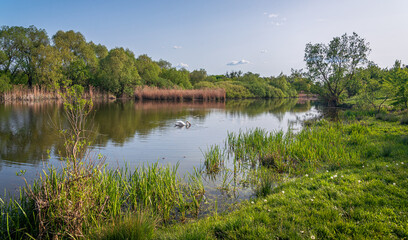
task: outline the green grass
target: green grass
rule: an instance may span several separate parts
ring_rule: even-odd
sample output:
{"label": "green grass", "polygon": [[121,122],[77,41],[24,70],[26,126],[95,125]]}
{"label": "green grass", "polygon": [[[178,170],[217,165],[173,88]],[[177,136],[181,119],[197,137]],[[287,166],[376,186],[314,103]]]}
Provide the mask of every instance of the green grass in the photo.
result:
{"label": "green grass", "polygon": [[[158,229],[154,239],[365,239],[369,238],[380,239],[408,239],[408,169],[407,165],[408,147],[403,139],[408,133],[408,128],[396,122],[378,121],[371,117],[365,122],[335,123],[321,123],[319,128],[306,129],[296,137],[291,137],[291,141],[284,152],[278,144],[286,137],[279,137],[280,141],[274,141],[274,151],[280,148],[282,156],[303,157],[303,161],[279,186],[272,189],[270,194],[243,202],[236,211],[222,215],[210,216],[197,222],[184,225],[177,224]],[[302,138],[313,136],[321,140],[319,144],[312,137],[307,144]],[[330,144],[336,147],[324,151],[320,148],[330,148]],[[288,176],[288,168],[283,175]],[[308,161],[316,158],[318,162]]]}
{"label": "green grass", "polygon": [[[127,228],[131,227],[129,218],[120,218],[124,215],[130,214],[132,219],[136,218],[141,214],[135,214],[145,211],[149,211],[153,213],[158,222],[167,223],[171,221],[180,220],[184,221],[189,216],[194,217],[198,215],[204,193],[204,188],[201,181],[201,175],[196,171],[184,178],[180,177],[177,172],[178,165],[173,167],[167,166],[161,166],[156,164],[140,167],[131,172],[127,168],[114,170],[110,170],[90,164],[84,164],[79,173],[73,173],[68,165],[59,171],[51,167],[40,175],[39,179],[24,189],[20,190],[20,196],[18,200],[10,199],[7,204],[0,200],[0,239],[24,239],[28,237],[48,239],[57,236],[64,238],[74,238],[89,234],[98,229],[103,230],[106,224]],[[114,224],[117,219],[121,219],[121,224]],[[142,222],[140,228],[146,228]],[[136,233],[130,232],[131,235]]]}
{"label": "green grass", "polygon": [[204,157],[204,164],[205,170],[208,175],[211,175],[219,173],[222,169],[224,165],[225,158],[224,153],[218,145],[212,145],[203,153]]}

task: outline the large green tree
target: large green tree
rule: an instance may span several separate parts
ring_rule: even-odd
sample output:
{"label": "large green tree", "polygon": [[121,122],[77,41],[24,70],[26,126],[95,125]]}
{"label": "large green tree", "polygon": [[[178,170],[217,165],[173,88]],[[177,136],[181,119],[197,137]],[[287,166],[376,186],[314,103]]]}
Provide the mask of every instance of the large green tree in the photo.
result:
{"label": "large green tree", "polygon": [[160,75],[161,78],[169,80],[173,83],[179,86],[184,89],[191,89],[192,87],[192,85],[190,81],[190,76],[189,72],[185,69],[182,69],[178,70],[175,68],[171,68],[169,69],[162,69],[162,71]]}
{"label": "large green tree", "polygon": [[36,73],[36,69],[32,60],[37,56],[38,52],[37,49],[42,46],[49,46],[49,39],[45,30],[31,26],[27,28],[18,26],[9,27],[7,26],[3,26],[0,31],[0,70],[11,78],[15,82],[19,82],[18,78],[24,76],[29,86],[31,86],[37,80],[35,79]]}
{"label": "large green tree", "polygon": [[71,30],[66,32],[60,30],[53,36],[53,40],[55,48],[59,51],[63,61],[62,64],[62,68],[65,76],[69,79],[73,81],[73,83],[80,84],[84,86],[88,85],[92,74],[96,73],[98,65],[98,59],[95,50],[99,50],[103,51],[103,46],[102,49],[95,49],[97,48],[101,48],[92,43],[87,43],[84,36],[79,32],[75,32]]}
{"label": "large green tree", "polygon": [[195,70],[190,73],[190,82],[194,85],[200,82],[205,80],[207,77],[207,73],[205,69],[198,69],[200,70]]}
{"label": "large green tree", "polygon": [[100,65],[100,71],[96,80],[96,84],[106,90],[114,94],[118,97],[124,94],[129,95],[133,94],[134,87],[140,83],[140,77],[138,73],[137,69],[135,65],[135,60],[133,54],[129,50],[125,50],[122,48],[115,48],[110,50],[108,56],[101,60]]}
{"label": "large green tree", "polygon": [[145,54],[143,54],[138,57],[135,62],[138,72],[141,78],[144,85],[151,85],[156,86],[158,85],[159,75],[161,71],[161,69],[158,64]]}
{"label": "large green tree", "polygon": [[367,62],[367,56],[370,51],[369,44],[362,38],[355,33],[351,35],[344,34],[342,37],[336,37],[331,40],[328,45],[321,43],[316,44],[308,43],[306,46],[304,59],[306,63],[309,75],[315,81],[321,82],[323,87],[322,97],[326,99],[329,105],[336,106],[341,103],[341,96],[345,92],[347,84],[353,79],[356,69]]}

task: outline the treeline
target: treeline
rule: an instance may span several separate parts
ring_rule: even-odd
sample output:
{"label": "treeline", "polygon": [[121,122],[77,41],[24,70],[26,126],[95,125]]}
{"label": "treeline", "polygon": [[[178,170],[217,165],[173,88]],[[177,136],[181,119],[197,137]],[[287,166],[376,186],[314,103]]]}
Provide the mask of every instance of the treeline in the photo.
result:
{"label": "treeline", "polygon": [[361,106],[379,109],[385,104],[391,104],[408,107],[408,68],[397,61],[392,68],[381,68],[366,59],[370,51],[369,44],[355,33],[334,38],[329,44],[306,44],[305,55],[306,71],[294,70],[288,75],[265,77],[249,72],[234,71],[221,75],[208,75],[205,69],[190,71],[173,67],[169,62],[162,59],[155,61],[145,54],[137,56],[129,49],[115,48],[108,50],[106,46],[87,41],[81,33],[72,31],[59,31],[49,39],[45,30],[34,27],[2,26],[0,32],[0,93],[23,87],[30,89],[34,87],[44,90],[58,89],[65,82],[76,84],[120,97],[126,96],[135,97],[135,89],[139,90],[146,86],[159,89],[224,89],[227,98],[281,98],[298,96],[299,93],[316,94],[333,106],[337,106],[351,99]]}
{"label": "treeline", "polygon": [[249,98],[254,97],[271,98],[296,97],[299,90],[309,92],[312,82],[295,76],[261,77],[257,74],[252,73],[232,72],[221,75],[210,76],[204,69],[195,70],[191,72],[183,68],[179,69],[172,67],[171,63],[162,59],[155,61],[145,54],[136,57],[134,53],[128,49],[121,48],[115,48],[108,50],[106,46],[86,41],[85,37],[79,32],[69,31],[59,31],[50,38],[44,29],[39,29],[33,26],[27,28],[16,26],[2,26],[0,32],[0,92],[12,90],[14,85],[23,85],[29,88],[35,86],[45,89],[54,89],[60,87],[64,81],[68,81],[72,84],[78,84],[87,88],[91,86],[100,90],[108,92],[118,97],[125,96],[132,96],[136,87],[141,86],[148,86],[163,89],[225,89],[228,98]]}

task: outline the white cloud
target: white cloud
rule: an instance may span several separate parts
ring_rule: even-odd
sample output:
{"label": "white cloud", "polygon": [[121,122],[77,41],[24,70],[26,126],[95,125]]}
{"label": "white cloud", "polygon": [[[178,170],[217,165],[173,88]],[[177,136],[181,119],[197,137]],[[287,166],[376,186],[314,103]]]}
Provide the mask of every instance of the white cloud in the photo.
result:
{"label": "white cloud", "polygon": [[269,50],[264,49],[259,52],[261,53],[267,53],[268,51]]}
{"label": "white cloud", "polygon": [[278,14],[274,13],[266,13],[268,14],[264,14],[270,19],[269,24],[276,26],[278,26],[278,27],[283,25],[287,20],[287,18],[286,17],[282,17]]}
{"label": "white cloud", "polygon": [[175,45],[174,47],[173,45],[173,49],[181,49],[183,47],[179,46]]}
{"label": "white cloud", "polygon": [[250,62],[244,59],[243,59],[239,61],[234,61],[227,63],[227,65],[232,66],[237,65],[241,65],[250,63]]}
{"label": "white cloud", "polygon": [[176,65],[176,68],[187,68],[190,66],[188,64],[182,63],[178,63],[180,64]]}

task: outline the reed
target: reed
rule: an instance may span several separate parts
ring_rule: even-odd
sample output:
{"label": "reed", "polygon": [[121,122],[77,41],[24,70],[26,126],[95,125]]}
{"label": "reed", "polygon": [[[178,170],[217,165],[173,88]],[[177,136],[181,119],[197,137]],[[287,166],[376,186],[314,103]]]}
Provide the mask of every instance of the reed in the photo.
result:
{"label": "reed", "polygon": [[137,88],[134,92],[134,97],[140,100],[142,99],[147,100],[161,100],[184,101],[191,101],[195,100],[210,101],[224,101],[226,96],[224,89],[197,89],[193,90],[177,89],[162,89],[150,87],[145,87],[141,88]]}
{"label": "reed", "polygon": [[204,163],[205,169],[207,174],[215,174],[217,173],[223,168],[225,159],[224,152],[219,145],[212,145],[203,153],[204,157]]}
{"label": "reed", "polygon": [[158,218],[155,220],[167,222],[178,219],[185,220],[187,216],[198,216],[205,191],[198,170],[182,179],[177,172],[178,165],[173,167],[167,166],[161,166],[156,163],[138,168],[131,172],[128,168],[110,170],[93,165],[83,164],[79,174],[75,176],[70,172],[71,167],[58,170],[52,167],[42,173],[37,181],[21,190],[19,199],[11,199],[6,203],[1,199],[0,204],[1,215],[0,222],[0,239],[19,239],[28,237],[49,239],[57,236],[64,237],[78,237],[86,235],[92,230],[129,214],[134,214],[132,218],[124,219],[122,224],[125,229],[128,225],[128,221],[142,212],[150,211]]}
{"label": "reed", "polygon": [[[26,86],[20,85],[13,85],[12,89],[3,93],[0,93],[0,100],[4,102],[31,102],[46,101],[53,100],[62,101],[61,95],[57,91],[38,86],[37,85],[30,88]],[[87,90],[84,93],[83,97],[87,99],[109,99],[116,98],[111,94],[105,92],[91,86],[88,86]]]}

